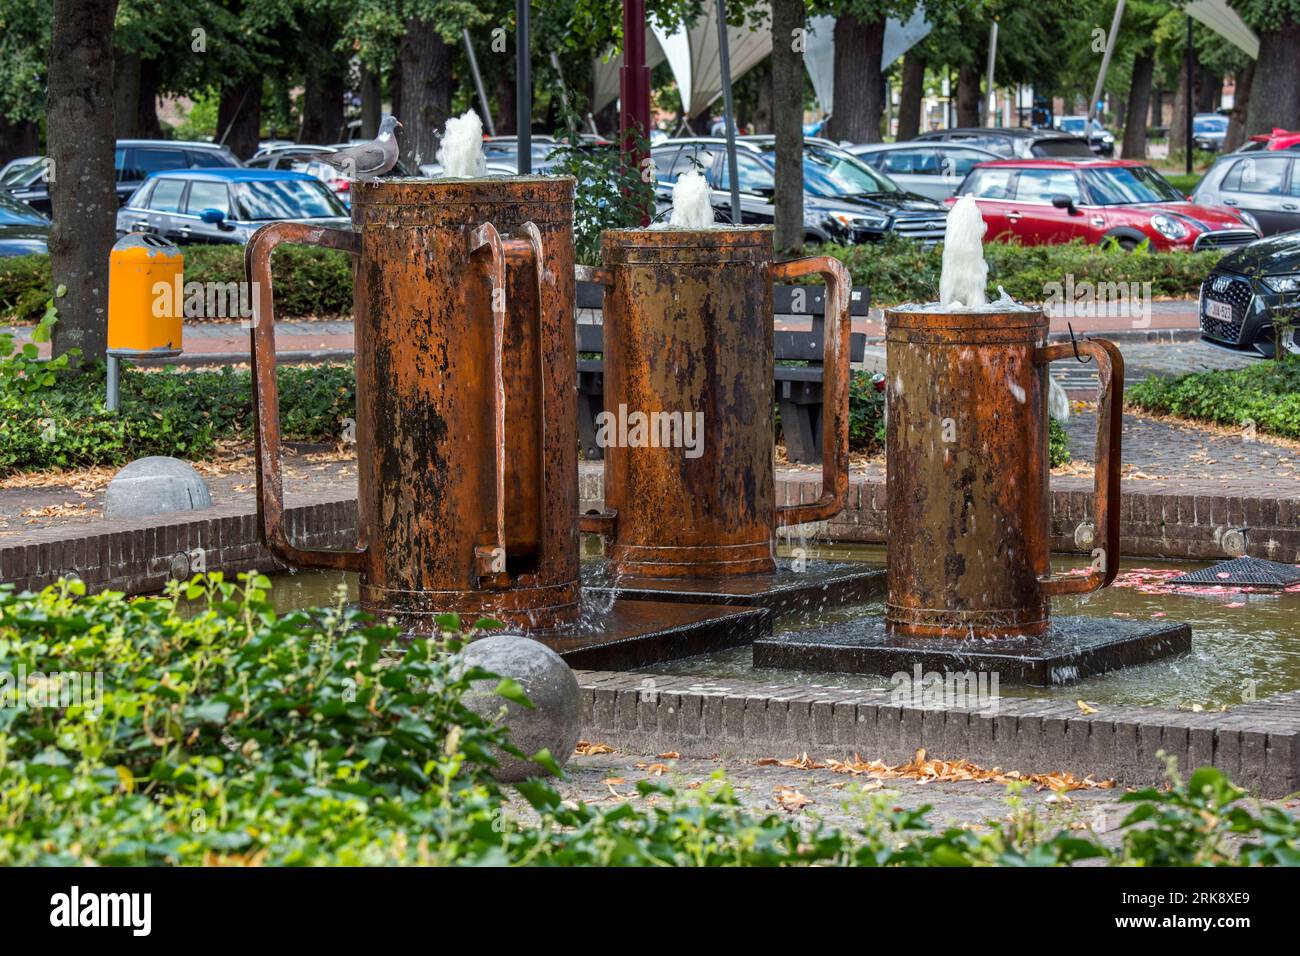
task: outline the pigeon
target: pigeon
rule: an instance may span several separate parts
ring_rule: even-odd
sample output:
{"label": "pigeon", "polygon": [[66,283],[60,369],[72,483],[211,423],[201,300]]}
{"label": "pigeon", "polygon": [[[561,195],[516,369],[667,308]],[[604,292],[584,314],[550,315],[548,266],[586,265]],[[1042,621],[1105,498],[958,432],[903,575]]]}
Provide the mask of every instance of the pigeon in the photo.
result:
{"label": "pigeon", "polygon": [[384,175],[395,166],[399,153],[394,130],[403,126],[394,116],[387,114],[382,119],[377,140],[352,146],[316,157],[319,161],[338,169],[349,179],[369,179]]}

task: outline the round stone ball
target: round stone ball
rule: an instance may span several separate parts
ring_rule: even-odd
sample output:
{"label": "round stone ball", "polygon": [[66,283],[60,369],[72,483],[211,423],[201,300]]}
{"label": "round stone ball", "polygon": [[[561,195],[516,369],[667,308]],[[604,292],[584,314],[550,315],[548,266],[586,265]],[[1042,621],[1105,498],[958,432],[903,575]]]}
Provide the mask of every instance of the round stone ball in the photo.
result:
{"label": "round stone ball", "polygon": [[205,481],[191,465],[178,459],[164,456],[150,456],[133,461],[120,470],[108,485],[105,495],[104,513],[106,518],[130,518],[212,507],[213,501]]}
{"label": "round stone ball", "polygon": [[[569,760],[579,739],[581,714],[579,686],[573,672],[557,653],[539,642],[520,635],[496,634],[472,641],[463,652],[464,662],[518,682],[533,705],[530,709],[496,695],[497,678],[474,681],[462,700],[469,709],[488,719],[496,719],[504,705],[508,738],[513,745],[529,757],[545,747],[561,766]],[[500,782],[509,783],[548,774],[547,770],[537,763],[502,752],[496,752],[497,765],[491,775]]]}

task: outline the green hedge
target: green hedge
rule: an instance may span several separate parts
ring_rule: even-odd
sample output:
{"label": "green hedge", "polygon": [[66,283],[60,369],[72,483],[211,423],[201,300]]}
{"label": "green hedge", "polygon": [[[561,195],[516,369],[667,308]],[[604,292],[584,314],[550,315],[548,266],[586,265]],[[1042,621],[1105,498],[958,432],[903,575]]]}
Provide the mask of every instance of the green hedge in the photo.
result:
{"label": "green hedge", "polygon": [[[1076,243],[1053,246],[1024,246],[1006,243],[990,243],[985,246],[992,295],[999,284],[1021,301],[1042,302],[1047,282],[1063,282],[1066,274],[1095,282],[1152,281],[1152,295],[1174,297],[1195,296],[1201,280],[1222,253],[1215,252],[1131,253]],[[937,299],[942,246],[927,247],[911,240],[897,238],[877,244],[826,247],[822,250],[844,261],[857,285],[870,287],[874,303],[886,304]],[[287,318],[348,313],[352,307],[352,272],[348,256],[340,251],[281,246],[275,253],[273,272],[277,317]],[[48,300],[51,280],[47,255],[0,259],[0,318],[36,322]],[[244,280],[242,246],[192,246],[185,249],[185,280],[225,283]]]}
{"label": "green hedge", "polygon": [[1151,377],[1126,388],[1125,400],[1133,407],[1222,425],[1248,427],[1253,424],[1257,431],[1292,439],[1300,439],[1300,360],[1286,358],[1276,361],[1262,361],[1240,369],[1199,372],[1171,378]]}
{"label": "green hedge", "polygon": [[[335,607],[277,615],[265,595],[270,582],[260,575],[234,586],[214,574],[156,597],[131,600],[112,592],[86,598],[81,582],[62,583],[30,596],[0,586],[0,778],[0,865],[612,865],[639,866],[802,865],[892,866],[1067,865],[1087,858],[1119,866],[1300,864],[1300,821],[1282,808],[1253,805],[1217,771],[1205,767],[1167,790],[1148,789],[1118,797],[1130,806],[1119,851],[1105,848],[1086,830],[1054,832],[1012,793],[1007,813],[979,828],[932,829],[926,808],[899,810],[885,791],[864,798],[860,824],[854,830],[833,830],[815,819],[746,811],[720,777],[681,793],[651,778],[635,785],[644,800],[611,806],[566,801],[542,776],[516,786],[518,801],[487,775],[494,753],[507,749],[503,727],[466,709],[461,698],[472,680],[492,680],[500,697],[530,706],[517,683],[465,667],[458,651],[468,637],[455,617],[441,618],[442,640],[399,643],[397,630],[367,622],[340,597]],[[551,754],[531,754],[540,775],[560,771]]]}

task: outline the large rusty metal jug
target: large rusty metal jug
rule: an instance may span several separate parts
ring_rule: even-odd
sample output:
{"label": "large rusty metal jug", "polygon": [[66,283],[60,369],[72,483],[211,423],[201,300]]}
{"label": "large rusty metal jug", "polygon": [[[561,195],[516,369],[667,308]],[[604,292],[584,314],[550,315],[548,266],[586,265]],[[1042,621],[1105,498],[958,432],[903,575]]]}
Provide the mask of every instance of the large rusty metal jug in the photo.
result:
{"label": "large rusty metal jug", "polygon": [[[252,236],[245,261],[259,307],[252,336],[257,436],[259,514],[263,539],[273,554],[294,566],[359,571],[361,606],[380,615],[396,615],[406,628],[427,633],[440,611],[491,615],[511,624],[544,629],[578,617],[576,364],[571,178],[523,177],[485,180],[379,180],[353,184],[352,231],[289,223],[267,225]],[[355,256],[355,334],[360,548],[352,553],[299,548],[287,539],[283,521],[270,256],[283,241],[341,249]]]}
{"label": "large rusty metal jug", "polygon": [[[730,227],[704,230],[632,229],[606,231],[602,237],[603,268],[581,270],[584,277],[607,284],[604,301],[604,412],[620,430],[632,415],[650,416],[643,441],[604,443],[605,514],[584,516],[581,528],[608,536],[607,558],[613,574],[663,578],[741,575],[775,571],[775,528],[834,517],[845,505],[848,485],[848,391],[850,326],[848,273],[839,261],[825,256],[775,263],[772,227]],[[775,501],[773,282],[821,274],[827,284],[824,374],[823,484],[818,502],[778,508]],[[672,428],[693,419],[701,425],[698,448],[673,447]]]}
{"label": "large rusty metal jug", "polygon": [[[1114,344],[1096,339],[1048,346],[1048,319],[1040,309],[969,312],[933,312],[899,308],[886,313],[887,367],[888,630],[895,634],[920,637],[996,638],[1042,634],[1050,625],[1050,596],[1091,591],[1109,584],[1117,574],[1119,557],[1120,471],[1123,359]],[[1087,575],[1052,576],[1049,565],[1051,521],[1048,448],[1047,365],[1054,360],[1076,357],[1095,359],[1100,380],[1094,514],[1100,543]]]}

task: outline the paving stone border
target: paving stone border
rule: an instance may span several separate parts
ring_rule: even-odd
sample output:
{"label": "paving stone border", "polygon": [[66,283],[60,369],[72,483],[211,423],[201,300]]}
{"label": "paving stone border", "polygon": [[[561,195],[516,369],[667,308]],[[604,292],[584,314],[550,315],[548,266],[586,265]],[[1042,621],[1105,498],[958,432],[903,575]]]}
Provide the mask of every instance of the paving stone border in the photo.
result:
{"label": "paving stone border", "polygon": [[1300,791],[1300,692],[1290,692],[1224,712],[1193,712],[1106,704],[1088,716],[1071,702],[1009,697],[998,697],[996,709],[929,708],[891,703],[891,691],[833,689],[733,680],[702,681],[697,678],[617,672],[577,671],[582,698],[583,738],[634,753],[654,754],[673,751],[687,757],[792,758],[804,753],[818,758],[860,756],[893,764],[907,762],[920,747],[932,758],[966,758],[981,766],[1032,772],[1068,771],[1080,777],[1113,778],[1127,787],[1161,784],[1165,767],[1156,755],[1160,750],[1176,758],[1182,770],[1211,764],[1260,797],[1281,797]]}

